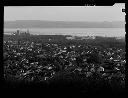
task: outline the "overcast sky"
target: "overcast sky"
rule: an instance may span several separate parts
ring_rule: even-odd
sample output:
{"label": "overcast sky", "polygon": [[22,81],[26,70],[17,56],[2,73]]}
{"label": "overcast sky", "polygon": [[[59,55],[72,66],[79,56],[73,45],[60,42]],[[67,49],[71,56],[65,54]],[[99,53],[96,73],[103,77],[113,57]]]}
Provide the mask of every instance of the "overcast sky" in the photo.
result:
{"label": "overcast sky", "polygon": [[15,20],[44,20],[61,21],[125,21],[125,14],[126,13],[122,12],[122,8],[125,8],[125,4],[123,3],[119,4],[117,4],[113,6],[80,6],[14,6],[16,7],[12,6],[4,7],[4,19],[5,21],[10,20],[8,21]]}

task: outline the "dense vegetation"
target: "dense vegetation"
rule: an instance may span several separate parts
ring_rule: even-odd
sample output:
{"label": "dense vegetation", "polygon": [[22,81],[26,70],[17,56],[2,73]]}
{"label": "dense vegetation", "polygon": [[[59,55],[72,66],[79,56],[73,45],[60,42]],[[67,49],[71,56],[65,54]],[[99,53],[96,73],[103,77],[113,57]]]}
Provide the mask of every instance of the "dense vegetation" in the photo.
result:
{"label": "dense vegetation", "polygon": [[[98,45],[106,48],[107,47],[114,47],[121,48],[125,49],[125,39],[124,41],[120,41],[120,39],[117,39],[113,37],[100,37],[98,36],[94,39],[90,39],[76,40],[77,39],[71,40],[67,40],[66,37],[70,36],[68,35],[64,35],[66,36],[60,35],[36,35],[20,37],[15,36],[5,35],[4,38],[4,40],[10,40],[8,39],[13,40],[20,40],[18,41],[23,40],[27,40],[25,41],[30,40],[36,42],[40,42],[44,43],[48,42],[49,43],[57,43],[66,44],[70,44],[74,43],[78,45],[79,44],[88,44],[97,46]],[[50,41],[48,40],[51,39]]]}
{"label": "dense vegetation", "polygon": [[[20,36],[15,36],[5,35],[4,38],[4,43],[3,47],[4,53],[4,73],[7,84],[6,86],[10,85],[10,83],[12,87],[18,86],[15,84],[20,83],[20,87],[22,88],[22,84],[25,83],[25,87],[33,87],[35,84],[37,88],[46,88],[45,92],[49,91],[50,92],[68,92],[66,93],[72,92],[76,93],[81,92],[86,93],[91,92],[95,92],[100,94],[102,92],[106,93],[106,91],[109,92],[122,92],[124,89],[125,83],[124,78],[125,80],[125,62],[124,64],[125,56],[125,42],[116,40],[115,38],[110,38],[96,37],[96,39],[92,39],[76,40],[78,39],[71,40],[67,40],[66,37],[68,36],[56,35],[42,35]],[[104,68],[105,71],[98,72],[97,69],[101,67]],[[111,60],[110,61],[110,57],[112,57],[115,59]],[[64,50],[67,52],[62,52],[62,50]],[[117,56],[121,56],[118,59]],[[29,50],[26,50],[26,46],[27,48]],[[40,54],[39,52],[38,54],[39,50],[40,48]],[[48,69],[51,68],[52,66],[52,69]],[[101,55],[98,54],[100,53]],[[113,60],[118,60],[116,61]],[[95,71],[92,70],[97,70]]]}

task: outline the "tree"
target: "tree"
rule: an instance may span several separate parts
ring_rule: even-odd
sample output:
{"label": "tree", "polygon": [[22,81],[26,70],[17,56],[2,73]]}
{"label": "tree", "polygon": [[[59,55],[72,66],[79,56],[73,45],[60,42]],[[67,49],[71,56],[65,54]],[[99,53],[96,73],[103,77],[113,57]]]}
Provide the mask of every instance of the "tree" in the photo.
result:
{"label": "tree", "polygon": [[94,52],[95,53],[91,53],[89,56],[89,58],[87,58],[87,63],[102,63],[103,59],[102,58],[98,53]]}

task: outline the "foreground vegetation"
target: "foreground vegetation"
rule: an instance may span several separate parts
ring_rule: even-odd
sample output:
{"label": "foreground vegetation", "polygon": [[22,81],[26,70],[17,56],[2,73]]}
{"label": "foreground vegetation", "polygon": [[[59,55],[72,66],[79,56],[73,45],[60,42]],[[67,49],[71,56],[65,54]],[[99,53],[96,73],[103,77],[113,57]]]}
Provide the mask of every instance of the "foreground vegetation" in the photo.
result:
{"label": "foreground vegetation", "polygon": [[50,87],[51,91],[55,89],[59,90],[66,88],[67,92],[69,91],[78,92],[82,92],[86,93],[90,91],[95,92],[101,92],[105,89],[109,92],[120,92],[124,91],[125,87],[125,62],[126,64],[125,57],[125,42],[116,40],[115,38],[110,38],[96,37],[96,39],[72,40],[67,40],[66,37],[68,36],[54,35],[33,35],[28,37],[18,36],[14,36],[6,35],[4,37],[3,52],[4,60],[4,75],[6,83],[6,87],[16,87],[26,85],[32,87],[35,85],[40,88],[41,86],[46,88]]}

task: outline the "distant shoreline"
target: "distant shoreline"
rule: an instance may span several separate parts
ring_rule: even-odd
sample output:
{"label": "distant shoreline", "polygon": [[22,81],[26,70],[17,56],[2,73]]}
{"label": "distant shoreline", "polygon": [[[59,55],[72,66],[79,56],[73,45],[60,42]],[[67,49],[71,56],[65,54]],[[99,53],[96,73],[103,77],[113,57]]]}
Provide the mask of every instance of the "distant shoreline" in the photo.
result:
{"label": "distant shoreline", "polygon": [[93,22],[83,21],[84,22],[77,21],[79,22],[74,21],[70,22],[72,21],[68,22],[70,21],[47,21],[31,20],[18,20],[16,21],[4,21],[4,27],[7,28],[125,28],[125,22],[123,21],[114,21],[110,22],[106,21],[100,22]]}
{"label": "distant shoreline", "polygon": [[[122,36],[120,37],[125,37],[125,29],[121,28],[106,28],[108,29],[104,28],[49,28],[51,29],[47,28],[25,28],[23,29],[19,28],[21,29],[13,28],[4,28],[4,33],[8,33],[17,32],[15,31],[20,30],[22,32],[27,32],[25,31],[29,30],[29,33],[32,34],[37,35],[35,34],[40,35],[68,35],[79,36],[83,36],[87,35],[88,37],[88,35],[92,36],[96,35],[94,36],[107,36],[118,37]],[[121,32],[123,33],[120,33]]]}

